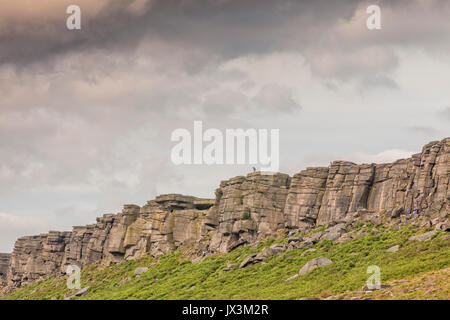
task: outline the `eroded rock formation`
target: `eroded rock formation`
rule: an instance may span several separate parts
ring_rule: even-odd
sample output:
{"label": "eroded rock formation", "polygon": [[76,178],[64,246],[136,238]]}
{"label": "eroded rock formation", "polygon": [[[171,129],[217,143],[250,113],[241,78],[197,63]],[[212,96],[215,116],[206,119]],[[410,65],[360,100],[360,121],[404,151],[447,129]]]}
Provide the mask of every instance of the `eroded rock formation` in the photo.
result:
{"label": "eroded rock formation", "polygon": [[[191,253],[198,253],[208,248],[216,252],[225,252],[244,244],[249,244],[266,238],[309,229],[323,225],[329,225],[326,233],[319,232],[305,242],[312,243],[320,238],[335,241],[348,241],[344,229],[352,221],[359,218],[374,219],[379,222],[379,213],[402,222],[408,222],[407,211],[417,210],[423,219],[431,219],[436,216],[448,221],[448,212],[445,208],[450,202],[449,182],[450,178],[450,138],[427,144],[419,154],[390,164],[365,164],[359,165],[345,161],[336,161],[326,168],[308,168],[292,176],[279,173],[273,175],[254,173],[222,181],[214,199],[200,199],[195,197],[172,194],[159,196],[142,207],[134,205],[125,205],[121,213],[103,215],[95,224],[76,227],[70,232],[60,232],[52,231],[47,234],[18,238],[11,256],[0,254],[0,284],[13,288],[40,278],[63,274],[68,265],[77,265],[81,267],[94,263],[109,264],[141,257],[148,254],[156,256],[179,249]],[[290,246],[295,247],[295,238]]]}
{"label": "eroded rock formation", "polygon": [[10,254],[8,254],[0,253],[0,287],[6,285],[6,275],[9,265],[10,258]]}

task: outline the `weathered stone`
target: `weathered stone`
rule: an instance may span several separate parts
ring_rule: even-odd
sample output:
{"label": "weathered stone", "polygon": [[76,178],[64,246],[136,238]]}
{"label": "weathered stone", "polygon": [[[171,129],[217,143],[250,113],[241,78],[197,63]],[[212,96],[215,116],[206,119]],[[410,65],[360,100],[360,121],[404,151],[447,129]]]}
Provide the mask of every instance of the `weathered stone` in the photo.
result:
{"label": "weathered stone", "polygon": [[300,275],[298,274],[294,274],[294,275],[290,277],[285,280],[287,282],[292,280],[298,277]]}
{"label": "weathered stone", "polygon": [[4,253],[0,253],[0,287],[6,286],[6,281],[7,271],[9,266],[10,260],[11,255],[9,254]]}
{"label": "weathered stone", "polygon": [[318,250],[314,248],[311,248],[306,250],[300,255],[303,257],[312,252],[314,252]]}
{"label": "weathered stone", "polygon": [[325,257],[319,257],[321,258],[316,258],[311,260],[308,262],[300,269],[299,273],[300,277],[302,275],[304,275],[315,269],[319,267],[325,266],[332,263],[333,262],[329,259]]}
{"label": "weathered stone", "polygon": [[78,297],[83,295],[87,293],[89,289],[89,287],[84,287],[86,288],[83,288],[76,292],[74,295]]}
{"label": "weathered stone", "polygon": [[240,243],[252,243],[270,237],[275,237],[278,231],[285,227],[284,208],[290,182],[290,177],[285,174],[264,174],[258,172],[251,173],[245,177],[237,177],[226,181],[222,181],[219,189],[216,190],[217,219],[219,227],[212,234],[211,243],[211,247],[217,251],[221,252],[225,252],[231,249],[238,239]]}
{"label": "weathered stone", "polygon": [[254,259],[257,255],[258,254],[253,254],[243,260],[239,266],[239,268],[243,268],[250,264],[254,263],[255,260]]}
{"label": "weathered stone", "polygon": [[399,245],[394,245],[396,246],[393,246],[388,249],[387,248],[387,252],[397,252],[399,249]]}
{"label": "weathered stone", "polygon": [[226,272],[231,270],[237,267],[235,264],[228,264],[227,267],[223,268],[222,271]]}
{"label": "weathered stone", "polygon": [[140,275],[145,272],[148,271],[148,267],[139,267],[135,269],[134,274],[136,276]]}
{"label": "weathered stone", "polygon": [[285,208],[286,224],[287,228],[304,229],[312,228],[316,225],[316,221],[322,204],[322,200],[325,192],[329,168],[308,168],[293,176],[290,186],[288,195],[287,195]]}
{"label": "weathered stone", "polygon": [[118,282],[115,286],[120,286],[132,280],[131,277],[127,277]]}
{"label": "weathered stone", "polygon": [[413,236],[408,239],[410,241],[423,241],[427,240],[433,236],[435,233],[436,235],[436,230],[433,230],[420,235]]}
{"label": "weathered stone", "polygon": [[388,284],[384,284],[374,285],[368,286],[367,284],[362,287],[362,291],[365,292],[369,291],[385,289],[385,288],[389,288],[391,286]]}
{"label": "weathered stone", "polygon": [[437,223],[435,229],[438,230],[443,231],[445,232],[450,231],[450,220],[448,220],[446,221]]}

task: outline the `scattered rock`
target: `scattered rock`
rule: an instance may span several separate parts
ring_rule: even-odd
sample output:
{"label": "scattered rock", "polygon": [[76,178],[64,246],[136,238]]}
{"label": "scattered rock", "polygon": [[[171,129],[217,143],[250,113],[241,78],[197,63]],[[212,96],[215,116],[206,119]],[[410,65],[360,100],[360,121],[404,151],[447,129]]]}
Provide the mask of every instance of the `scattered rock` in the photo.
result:
{"label": "scattered rock", "polygon": [[400,246],[398,245],[394,245],[396,246],[393,246],[388,249],[387,248],[387,252],[396,252],[398,251]]}
{"label": "scattered rock", "polygon": [[410,241],[423,241],[427,240],[433,236],[438,231],[434,230],[433,230],[420,235],[413,236],[408,239]]}
{"label": "scattered rock", "polygon": [[321,300],[320,298],[316,297],[301,297],[303,298],[299,298],[299,300]]}
{"label": "scattered rock", "polygon": [[239,268],[243,268],[249,265],[261,262],[272,256],[276,254],[279,254],[286,251],[288,249],[288,245],[281,243],[277,243],[268,248],[262,249],[264,250],[259,253],[250,255],[250,256],[243,260],[244,261],[240,264]]}
{"label": "scattered rock", "polygon": [[344,234],[334,242],[337,244],[341,244],[352,240],[358,237],[354,234],[355,233],[349,232]]}
{"label": "scattered rock", "polygon": [[127,282],[131,281],[132,280],[131,277],[126,277],[128,278],[125,278],[118,282],[115,286],[120,286]]}
{"label": "scattered rock", "polygon": [[148,267],[139,267],[135,269],[134,274],[136,276],[140,275],[145,272],[148,271]]}
{"label": "scattered rock", "polygon": [[255,260],[254,259],[257,255],[258,254],[253,254],[243,260],[241,264],[240,263],[239,268],[243,268],[247,266],[248,265],[253,264]]}
{"label": "scattered rock", "polygon": [[83,288],[76,292],[74,295],[78,297],[83,295],[88,292],[88,291],[90,287],[89,286],[84,288]]}
{"label": "scattered rock", "polygon": [[79,290],[74,293],[71,293],[64,295],[64,300],[70,300],[75,297],[79,297],[83,295],[88,292],[89,288],[90,287],[86,287]]}
{"label": "scattered rock", "polygon": [[338,239],[341,235],[341,233],[335,232],[332,232],[328,233],[321,237],[321,240],[329,240],[333,241]]}
{"label": "scattered rock", "polygon": [[294,274],[294,275],[290,277],[285,280],[287,282],[292,280],[298,277],[300,275],[298,274]]}
{"label": "scattered rock", "polygon": [[204,257],[201,256],[197,257],[190,261],[193,263],[194,263],[194,264],[199,262],[203,260],[203,258]]}
{"label": "scattered rock", "polygon": [[436,230],[440,230],[445,232],[450,231],[450,221],[444,221],[446,222],[441,222],[437,224],[435,228]]}
{"label": "scattered rock", "polygon": [[229,264],[224,268],[223,267],[222,271],[226,272],[231,270],[232,269],[236,268],[238,266],[234,264]]}
{"label": "scattered rock", "polygon": [[388,284],[381,284],[378,286],[375,285],[370,287],[367,284],[362,287],[362,291],[368,292],[369,291],[378,290],[387,288],[392,287]]}
{"label": "scattered rock", "polygon": [[288,243],[295,242],[299,242],[303,241],[303,237],[289,237],[288,239]]}
{"label": "scattered rock", "polygon": [[301,255],[301,257],[303,257],[307,255],[308,253],[317,251],[317,249],[313,248],[312,248],[305,250]]}
{"label": "scattered rock", "polygon": [[319,257],[321,258],[316,258],[311,260],[308,262],[300,269],[299,274],[300,275],[304,275],[315,269],[319,267],[325,266],[332,263],[333,262],[329,259],[325,257]]}
{"label": "scattered rock", "polygon": [[442,236],[441,235],[440,239],[445,240],[449,240],[450,238],[450,234],[447,234]]}

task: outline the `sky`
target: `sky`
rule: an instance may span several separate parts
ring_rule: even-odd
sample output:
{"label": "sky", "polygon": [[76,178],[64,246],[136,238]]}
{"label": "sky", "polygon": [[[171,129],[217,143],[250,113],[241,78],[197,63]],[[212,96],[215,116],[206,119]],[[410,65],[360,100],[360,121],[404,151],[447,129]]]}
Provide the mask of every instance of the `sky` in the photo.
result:
{"label": "sky", "polygon": [[[450,136],[450,0],[337,1],[201,0],[69,0],[3,0],[0,5],[0,252],[11,252],[16,237],[56,230],[70,230],[72,226],[93,223],[98,215],[121,212],[123,204],[133,203],[141,206],[159,194],[176,193],[212,198],[221,181],[251,171],[250,165],[174,165],[170,156],[174,143],[170,138],[174,129],[185,128],[191,131],[195,120],[201,120],[204,127],[222,130],[237,128],[280,129],[280,171],[293,175],[309,166],[328,166],[332,160],[346,160],[358,163],[390,162],[419,152],[424,144]],[[381,30],[370,30],[366,27],[367,7],[374,4],[381,8]],[[81,30],[68,30],[66,9],[73,3],[81,8]]]}

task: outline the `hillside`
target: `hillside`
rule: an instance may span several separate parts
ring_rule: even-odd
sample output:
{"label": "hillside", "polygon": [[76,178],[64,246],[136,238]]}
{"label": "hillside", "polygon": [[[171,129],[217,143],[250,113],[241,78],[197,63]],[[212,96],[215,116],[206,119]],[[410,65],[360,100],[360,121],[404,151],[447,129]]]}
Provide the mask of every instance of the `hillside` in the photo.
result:
{"label": "hillside", "polygon": [[[179,252],[156,258],[149,256],[133,261],[127,261],[108,267],[104,267],[97,264],[85,268],[82,272],[82,288],[89,287],[88,291],[80,297],[73,297],[73,299],[272,299],[294,299],[307,298],[336,299],[450,299],[450,246],[449,235],[442,232],[435,233],[426,240],[407,240],[416,234],[424,234],[427,230],[418,231],[411,227],[403,227],[398,230],[367,224],[361,224],[349,233],[363,235],[346,243],[336,244],[329,240],[323,240],[302,249],[295,248],[270,256],[263,261],[243,267],[239,267],[245,259],[254,254],[289,242],[288,238],[264,241],[252,246],[246,246],[223,254],[207,257],[197,263],[194,258],[189,259]],[[44,280],[23,288],[3,297],[3,299],[64,299],[64,296],[75,292],[66,288],[66,276]],[[382,289],[373,291],[360,291],[369,276],[365,271],[370,264],[380,267]],[[298,273],[300,268],[312,259],[319,257],[326,257],[332,260],[331,264],[315,269],[306,274],[286,282],[288,278]],[[317,229],[303,236],[306,239],[324,231]],[[135,269],[146,266],[148,270],[139,275],[135,275]],[[400,246],[397,252],[386,251],[394,245]]]}
{"label": "hillside", "polygon": [[[429,142],[417,155],[388,164],[357,164],[346,161],[333,161],[329,167],[308,168],[292,176],[280,173],[271,174],[256,172],[222,181],[215,193],[215,199],[206,199],[176,194],[160,195],[142,207],[128,203],[119,214],[106,214],[98,218],[95,224],[73,227],[72,231],[51,231],[45,234],[21,237],[16,242],[12,254],[0,254],[0,294],[9,294],[20,288],[32,285],[37,281],[64,276],[69,266],[78,266],[85,273],[135,267],[140,262],[160,261],[151,270],[169,273],[164,263],[170,263],[197,275],[190,288],[195,285],[195,279],[203,279],[208,284],[209,275],[217,273],[222,263],[243,264],[236,272],[231,266],[225,278],[231,275],[239,288],[244,284],[239,281],[248,281],[258,288],[254,293],[250,288],[245,293],[254,298],[295,298],[294,293],[283,287],[273,297],[269,288],[262,290],[261,283],[273,281],[272,286],[288,273],[281,273],[282,264],[294,276],[293,270],[306,262],[307,257],[294,257],[302,251],[317,246],[318,251],[310,251],[309,256],[323,259],[313,260],[311,264],[333,263],[323,269],[331,268],[330,280],[342,260],[350,262],[337,270],[353,274],[356,263],[361,263],[360,267],[380,258],[371,255],[344,257],[339,252],[358,252],[359,241],[368,241],[381,248],[395,241],[406,245],[400,229],[415,233],[428,227],[433,229],[423,237],[435,237],[450,230],[450,137],[439,141]],[[426,246],[435,242],[429,240],[423,246],[410,244],[400,250],[407,250],[408,255],[400,258],[398,264],[413,262],[418,266],[411,265],[397,276],[412,276],[412,272],[423,272],[448,267],[444,260],[437,266],[433,262],[420,262],[427,250]],[[312,282],[300,292],[305,295],[318,294],[313,288],[335,288],[336,294],[346,290],[356,290],[362,283],[345,281],[336,287],[325,279],[319,285]],[[377,239],[365,238],[368,231],[360,231],[363,225],[377,226],[380,232],[389,232]],[[184,296],[173,285],[169,292],[158,293],[156,297],[175,298]],[[199,261],[204,251],[214,256],[189,268],[189,260]],[[270,259],[287,259],[295,263],[290,264],[282,260],[267,272]],[[254,282],[258,264],[263,265],[259,286]],[[259,248],[274,241],[281,243],[257,253]],[[326,255],[333,252],[337,253],[337,261]],[[222,297],[217,294],[206,294],[203,298]],[[359,270],[358,281],[367,276]],[[226,279],[214,283],[220,288]],[[252,251],[256,252],[244,260],[244,256]],[[286,286],[299,281],[295,277]],[[430,255],[437,253],[432,245]],[[242,298],[240,289],[235,295]],[[181,278],[177,284],[186,282]],[[151,295],[141,298],[156,298]],[[398,253],[387,257],[398,257]],[[103,280],[109,282],[106,274]]]}

